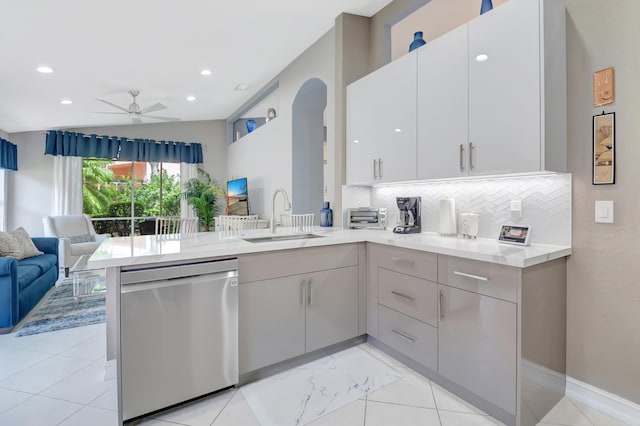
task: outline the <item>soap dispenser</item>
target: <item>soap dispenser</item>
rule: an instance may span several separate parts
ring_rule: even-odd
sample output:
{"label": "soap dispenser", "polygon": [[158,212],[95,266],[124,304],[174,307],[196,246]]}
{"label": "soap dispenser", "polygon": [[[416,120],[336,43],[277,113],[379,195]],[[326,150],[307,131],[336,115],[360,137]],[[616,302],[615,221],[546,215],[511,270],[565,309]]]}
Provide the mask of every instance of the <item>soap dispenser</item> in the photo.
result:
{"label": "soap dispenser", "polygon": [[333,225],[333,212],[331,208],[329,207],[330,203],[326,200],[323,204],[323,207],[320,212],[320,226],[323,227],[332,227]]}

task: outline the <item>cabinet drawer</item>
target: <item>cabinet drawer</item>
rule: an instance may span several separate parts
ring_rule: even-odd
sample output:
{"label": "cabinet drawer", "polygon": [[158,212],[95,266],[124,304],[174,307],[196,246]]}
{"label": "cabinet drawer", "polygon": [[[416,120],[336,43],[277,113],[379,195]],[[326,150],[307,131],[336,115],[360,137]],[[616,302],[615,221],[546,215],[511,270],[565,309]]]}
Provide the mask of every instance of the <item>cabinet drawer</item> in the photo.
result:
{"label": "cabinet drawer", "polygon": [[437,327],[437,284],[429,281],[402,274],[382,268],[378,268],[379,299],[379,303],[407,315],[436,327]]}
{"label": "cabinet drawer", "polygon": [[437,255],[433,253],[399,248],[395,247],[370,244],[370,261],[373,261],[379,267],[435,282],[437,279]]}
{"label": "cabinet drawer", "polygon": [[239,283],[249,282],[331,269],[358,265],[358,244],[340,244],[329,246],[304,248],[289,250],[280,250],[239,256]]}
{"label": "cabinet drawer", "polygon": [[518,268],[478,261],[440,255],[438,258],[438,282],[444,284],[477,293],[513,302],[517,302],[517,295],[518,283],[520,272]]}
{"label": "cabinet drawer", "polygon": [[386,307],[382,305],[378,305],[379,334],[378,339],[389,346],[435,372],[437,368],[437,329],[429,325],[400,313]]}

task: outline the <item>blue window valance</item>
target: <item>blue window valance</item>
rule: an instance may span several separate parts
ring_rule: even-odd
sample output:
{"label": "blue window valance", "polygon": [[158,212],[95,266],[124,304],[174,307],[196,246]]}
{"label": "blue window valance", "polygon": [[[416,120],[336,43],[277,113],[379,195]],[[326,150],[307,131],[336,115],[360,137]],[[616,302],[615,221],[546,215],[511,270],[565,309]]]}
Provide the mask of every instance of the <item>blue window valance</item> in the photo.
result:
{"label": "blue window valance", "polygon": [[17,145],[14,144],[4,139],[0,138],[0,168],[4,169],[18,171],[17,156]]}
{"label": "blue window valance", "polygon": [[46,134],[45,153],[50,155],[73,156],[119,160],[124,160],[179,163],[203,163],[202,144],[168,141],[157,141],[150,139],[134,139],[112,136],[85,135],[81,133],[62,131],[48,131]]}

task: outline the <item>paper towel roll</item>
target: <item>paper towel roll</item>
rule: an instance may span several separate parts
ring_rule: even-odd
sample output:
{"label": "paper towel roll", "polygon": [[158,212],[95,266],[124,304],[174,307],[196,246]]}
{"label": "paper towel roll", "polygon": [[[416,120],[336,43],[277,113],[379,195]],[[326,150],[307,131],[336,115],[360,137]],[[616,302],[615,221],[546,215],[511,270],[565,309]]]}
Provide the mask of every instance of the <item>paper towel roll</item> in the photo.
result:
{"label": "paper towel roll", "polygon": [[455,210],[455,200],[452,198],[445,199],[440,199],[440,234],[446,236],[457,235],[456,213]]}

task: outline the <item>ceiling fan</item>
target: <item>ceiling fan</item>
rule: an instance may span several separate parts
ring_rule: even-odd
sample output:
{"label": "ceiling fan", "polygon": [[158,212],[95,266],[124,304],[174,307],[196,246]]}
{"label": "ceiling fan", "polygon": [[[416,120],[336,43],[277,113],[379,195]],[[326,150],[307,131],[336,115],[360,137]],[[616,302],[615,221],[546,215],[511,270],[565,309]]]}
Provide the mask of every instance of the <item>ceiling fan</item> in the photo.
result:
{"label": "ceiling fan", "polygon": [[97,98],[96,99],[123,112],[98,112],[104,114],[118,114],[127,115],[133,123],[138,123],[142,122],[142,118],[149,118],[164,121],[179,121],[179,118],[149,115],[148,113],[167,109],[167,106],[161,103],[156,103],[148,107],[142,108],[136,103],[136,97],[140,94],[139,90],[132,89],[127,92],[132,96],[133,100],[131,104],[126,108],[120,106],[105,100]]}

